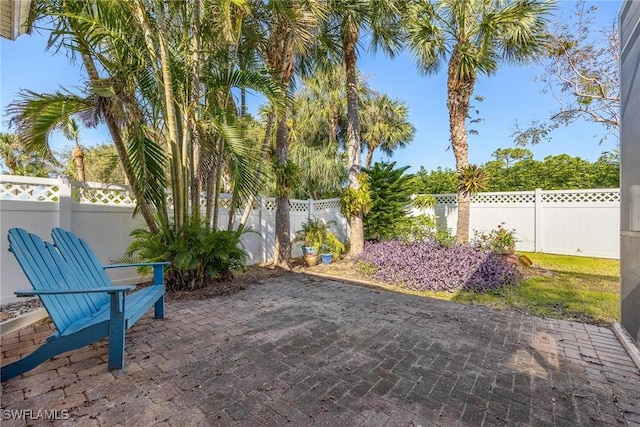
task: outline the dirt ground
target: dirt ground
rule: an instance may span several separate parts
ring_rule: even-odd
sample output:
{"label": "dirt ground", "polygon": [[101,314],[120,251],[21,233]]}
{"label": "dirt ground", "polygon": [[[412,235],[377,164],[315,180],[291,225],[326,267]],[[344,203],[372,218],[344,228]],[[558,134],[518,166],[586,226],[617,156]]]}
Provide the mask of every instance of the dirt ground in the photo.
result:
{"label": "dirt ground", "polygon": [[[247,267],[244,272],[236,273],[233,280],[216,284],[202,289],[189,291],[169,292],[166,299],[175,301],[182,300],[197,300],[234,293],[244,289],[249,285],[270,278],[280,276],[289,272],[279,268],[275,268],[269,264],[251,266]],[[357,273],[352,262],[342,259],[335,261],[328,265],[323,265],[320,261],[317,265],[310,267],[306,265],[303,258],[296,258],[291,261],[291,271],[295,273],[306,273],[327,275],[339,277],[352,280],[363,281],[368,280],[362,275]]]}

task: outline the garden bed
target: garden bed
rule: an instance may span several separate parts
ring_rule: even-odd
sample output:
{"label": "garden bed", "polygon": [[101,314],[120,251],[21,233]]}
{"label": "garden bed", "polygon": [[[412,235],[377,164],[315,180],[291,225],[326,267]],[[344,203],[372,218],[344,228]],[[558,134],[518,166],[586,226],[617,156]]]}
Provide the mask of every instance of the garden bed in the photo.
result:
{"label": "garden bed", "polygon": [[535,263],[531,268],[523,269],[524,279],[518,284],[507,286],[485,293],[462,291],[451,292],[413,291],[396,284],[371,279],[356,268],[353,262],[342,259],[328,265],[318,265],[311,267],[298,267],[296,271],[320,274],[338,279],[360,282],[398,292],[459,302],[466,304],[481,304],[495,309],[516,311],[530,314],[604,326],[608,326],[619,320],[619,261],[615,260],[532,253],[524,253]]}

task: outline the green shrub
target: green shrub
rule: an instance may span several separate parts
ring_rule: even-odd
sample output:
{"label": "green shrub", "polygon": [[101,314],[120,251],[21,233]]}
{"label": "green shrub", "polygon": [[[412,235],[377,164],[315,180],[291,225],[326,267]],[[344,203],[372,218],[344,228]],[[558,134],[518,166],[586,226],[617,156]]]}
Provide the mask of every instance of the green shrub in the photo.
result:
{"label": "green shrub", "polygon": [[515,236],[515,230],[510,230],[504,227],[505,223],[503,222],[494,229],[489,232],[482,232],[474,231],[474,236],[473,243],[481,249],[490,251],[499,254],[507,254],[515,252],[515,247],[517,240]]}
{"label": "green shrub", "polygon": [[332,253],[335,257],[339,257],[341,255],[346,252],[345,246],[332,232],[326,232],[325,240],[322,246],[323,248],[323,253]]}
{"label": "green shrub", "polygon": [[436,224],[433,216],[427,215],[419,215],[411,217],[406,216],[398,220],[398,221],[393,227],[393,234],[395,238],[405,242],[425,241],[433,237]]}
{"label": "green shrub", "polygon": [[397,238],[395,229],[397,224],[407,221],[407,215],[411,200],[411,189],[409,185],[409,176],[405,174],[409,166],[396,168],[396,163],[376,162],[369,172],[372,205],[371,209],[364,217],[364,232],[366,240],[388,240]]}
{"label": "green shrub", "polygon": [[250,230],[224,231],[210,230],[203,223],[187,224],[177,231],[171,224],[161,228],[160,233],[151,233],[147,228],[140,228],[133,231],[131,235],[134,239],[122,260],[144,262],[167,261],[171,262],[166,271],[166,282],[168,290],[194,290],[222,281],[231,279],[234,271],[243,269],[247,256],[246,251],[240,247],[240,237]]}

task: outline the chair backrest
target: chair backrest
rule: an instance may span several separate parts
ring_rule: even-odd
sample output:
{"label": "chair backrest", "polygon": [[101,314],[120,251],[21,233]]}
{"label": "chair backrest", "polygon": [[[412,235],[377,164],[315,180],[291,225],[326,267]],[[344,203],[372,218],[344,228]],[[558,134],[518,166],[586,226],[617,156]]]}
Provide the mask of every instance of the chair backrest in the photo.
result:
{"label": "chair backrest", "polygon": [[102,286],[111,286],[111,282],[103,267],[101,262],[86,242],[71,232],[60,228],[54,228],[51,233],[55,245],[64,259],[76,273],[80,277],[85,277],[97,287]]}
{"label": "chair backrest", "polygon": [[[58,290],[79,289],[96,287],[76,274],[69,264],[65,262],[53,245],[42,241],[39,236],[19,228],[11,228],[8,233],[9,249],[14,255],[34,290]],[[93,294],[40,295],[40,298],[60,334],[71,324],[77,320],[96,312],[109,298],[107,294]]]}

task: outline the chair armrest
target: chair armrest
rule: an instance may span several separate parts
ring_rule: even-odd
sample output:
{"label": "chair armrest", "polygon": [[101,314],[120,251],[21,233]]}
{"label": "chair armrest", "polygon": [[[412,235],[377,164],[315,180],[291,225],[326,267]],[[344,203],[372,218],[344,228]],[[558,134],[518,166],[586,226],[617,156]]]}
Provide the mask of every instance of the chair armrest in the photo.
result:
{"label": "chair armrest", "polygon": [[151,263],[145,263],[123,264],[117,264],[107,265],[103,266],[104,269],[119,268],[132,267],[157,266],[162,266],[169,265],[172,263],[168,262],[155,262]]}
{"label": "chair armrest", "polygon": [[121,293],[135,289],[135,286],[131,285],[125,286],[117,286],[83,289],[61,289],[57,290],[53,289],[41,290],[29,290],[15,291],[15,296],[22,297],[44,295],[57,295],[70,294],[93,293],[108,293],[110,294]]}
{"label": "chair armrest", "polygon": [[164,266],[172,264],[169,262],[154,262],[152,263],[147,263],[125,264],[118,264],[103,266],[105,270],[109,268],[132,267],[140,267],[153,266],[153,286],[164,286]]}

